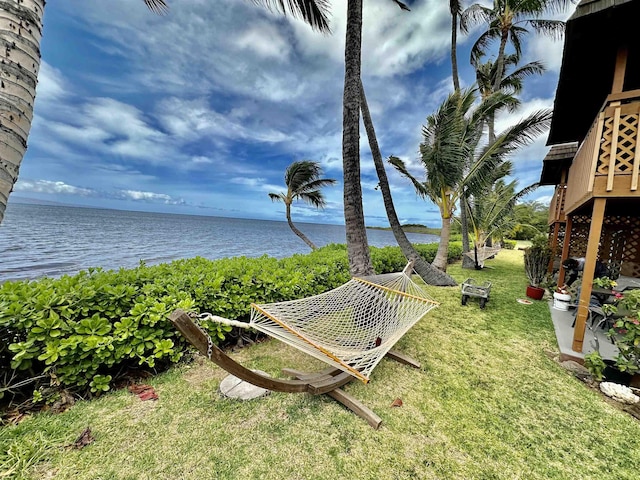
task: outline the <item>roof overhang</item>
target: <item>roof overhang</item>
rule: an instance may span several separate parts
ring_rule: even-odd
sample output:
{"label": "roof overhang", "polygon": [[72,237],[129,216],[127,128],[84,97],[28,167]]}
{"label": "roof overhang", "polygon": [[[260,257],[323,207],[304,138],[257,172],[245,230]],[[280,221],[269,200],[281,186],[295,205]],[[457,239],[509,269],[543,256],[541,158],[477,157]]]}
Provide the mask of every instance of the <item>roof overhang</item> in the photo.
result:
{"label": "roof overhang", "polygon": [[561,182],[562,176],[562,172],[568,170],[578,149],[578,142],[568,143],[569,144],[554,145],[545,157],[543,161],[543,166],[540,181],[540,185],[557,185]]}

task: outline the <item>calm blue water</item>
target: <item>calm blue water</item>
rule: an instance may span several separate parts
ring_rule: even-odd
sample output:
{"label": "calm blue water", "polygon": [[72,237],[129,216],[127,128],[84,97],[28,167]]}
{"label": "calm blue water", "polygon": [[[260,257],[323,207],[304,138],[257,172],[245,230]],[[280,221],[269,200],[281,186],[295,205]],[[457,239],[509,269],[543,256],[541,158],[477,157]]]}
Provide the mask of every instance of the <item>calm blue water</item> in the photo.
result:
{"label": "calm blue water", "polygon": [[[4,220],[0,226],[0,282],[76,273],[89,267],[101,267],[108,269],[136,267],[141,259],[149,265],[198,256],[213,259],[237,256],[257,257],[266,254],[280,259],[298,253],[309,253],[309,249],[289,228],[286,222],[138,212],[59,206],[20,204],[9,204]],[[295,223],[317,246],[333,243],[345,243],[345,226]],[[368,239],[371,246],[397,245],[391,231],[368,230]],[[429,243],[439,241],[435,235],[408,234],[409,239],[415,243]]]}

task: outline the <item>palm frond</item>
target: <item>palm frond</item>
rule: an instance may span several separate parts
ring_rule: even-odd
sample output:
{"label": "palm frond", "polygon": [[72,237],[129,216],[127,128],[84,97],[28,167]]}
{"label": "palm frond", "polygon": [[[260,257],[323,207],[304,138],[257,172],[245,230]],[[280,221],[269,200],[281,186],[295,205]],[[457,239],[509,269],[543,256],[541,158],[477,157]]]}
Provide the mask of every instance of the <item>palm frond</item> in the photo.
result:
{"label": "palm frond", "polygon": [[488,30],[481,34],[472,47],[470,55],[470,62],[474,67],[479,64],[482,57],[486,55],[486,51],[489,45],[493,42],[499,39],[501,33],[499,28],[495,27],[490,27]]}
{"label": "palm frond", "polygon": [[163,15],[167,13],[169,8],[165,0],[143,0],[147,7],[153,12],[159,15]]}
{"label": "palm frond", "polygon": [[413,184],[417,194],[423,198],[427,197],[431,198],[431,193],[425,184],[416,179],[408,170],[404,162],[399,158],[392,155],[388,158],[388,162],[402,175],[409,179]]}
{"label": "palm frond", "polygon": [[528,20],[526,23],[530,25],[536,32],[551,38],[555,40],[561,40],[564,35],[566,25],[564,21],[554,20]]}
{"label": "palm frond", "polygon": [[473,4],[463,11],[460,17],[460,28],[463,33],[468,33],[471,27],[484,23],[489,23],[494,16],[492,9],[483,6],[479,4]]}
{"label": "palm frond", "polygon": [[337,181],[334,179],[317,179],[309,182],[302,185],[297,189],[297,193],[302,194],[317,190],[323,187],[335,184]]}
{"label": "palm frond", "polygon": [[277,201],[281,201],[286,203],[285,198],[286,200],[286,195],[285,195],[282,193],[278,194],[269,192],[268,194],[272,201],[276,202]]}
{"label": "palm frond", "polygon": [[279,12],[285,15],[290,14],[295,18],[300,18],[308,24],[314,29],[326,33],[330,33],[330,29],[328,19],[330,8],[330,3],[326,0],[251,0],[257,5],[263,6],[270,10]]}
{"label": "palm frond", "polygon": [[325,198],[320,190],[315,190],[313,191],[305,192],[297,195],[297,198],[317,208],[323,208],[326,204]]}

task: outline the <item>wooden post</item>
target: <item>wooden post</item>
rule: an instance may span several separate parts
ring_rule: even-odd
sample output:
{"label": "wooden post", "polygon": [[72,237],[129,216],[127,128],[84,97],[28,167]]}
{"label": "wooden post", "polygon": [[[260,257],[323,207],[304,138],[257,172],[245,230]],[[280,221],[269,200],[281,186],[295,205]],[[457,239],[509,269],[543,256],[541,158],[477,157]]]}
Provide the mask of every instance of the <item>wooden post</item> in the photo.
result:
{"label": "wooden post", "polygon": [[588,315],[588,310],[593,282],[595,267],[597,259],[606,205],[606,198],[595,198],[594,203],[586,254],[584,259],[586,259],[582,276],[582,280],[581,291],[576,319],[572,347],[575,352],[582,352],[586,322]]}
{"label": "wooden post", "polygon": [[619,93],[623,92],[624,88],[624,81],[626,70],[627,59],[628,55],[628,48],[624,45],[618,48],[615,67],[614,76],[611,93]]}
{"label": "wooden post", "polygon": [[[565,260],[569,257],[570,250],[570,246],[572,223],[572,217],[567,216],[566,222],[565,233],[563,244],[561,259],[561,262]],[[565,270],[561,263],[559,272],[558,281],[558,286],[564,285],[565,277]]]}
{"label": "wooden post", "polygon": [[558,238],[560,222],[555,221],[553,225],[553,231],[550,238],[551,242],[550,248],[552,253],[547,270],[549,274],[552,274],[556,256],[557,256],[558,244]]}

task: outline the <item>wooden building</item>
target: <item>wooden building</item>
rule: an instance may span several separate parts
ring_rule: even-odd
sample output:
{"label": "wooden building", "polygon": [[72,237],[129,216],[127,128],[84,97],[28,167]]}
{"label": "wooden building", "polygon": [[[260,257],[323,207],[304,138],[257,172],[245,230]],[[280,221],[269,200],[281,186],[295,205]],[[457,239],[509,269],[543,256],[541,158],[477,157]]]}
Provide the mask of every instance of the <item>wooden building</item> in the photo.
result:
{"label": "wooden building", "polygon": [[[582,0],[567,23],[562,65],[554,105],[554,114],[547,144],[553,146],[544,161],[541,183],[556,186],[549,217],[551,247],[555,249],[556,258],[586,257],[572,347],[577,353],[582,351],[594,270],[597,259],[606,264],[614,276],[640,277],[640,191],[639,187],[640,165],[640,150],[637,146],[640,126],[640,43],[637,36],[637,25],[640,18],[640,0]],[[560,269],[559,282],[564,281],[564,271]]]}

